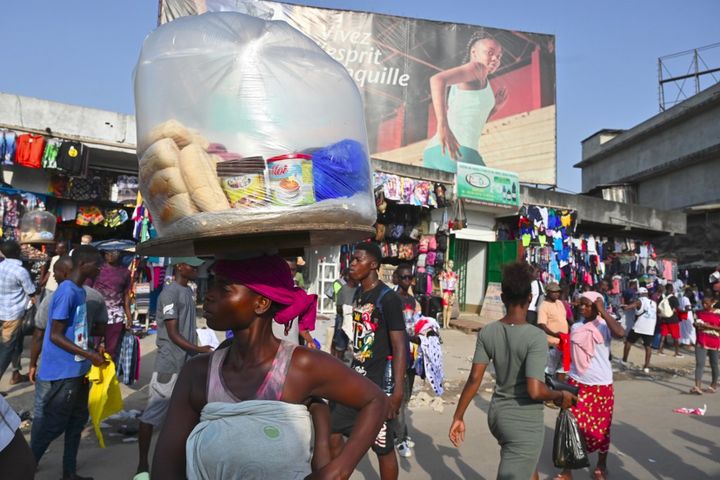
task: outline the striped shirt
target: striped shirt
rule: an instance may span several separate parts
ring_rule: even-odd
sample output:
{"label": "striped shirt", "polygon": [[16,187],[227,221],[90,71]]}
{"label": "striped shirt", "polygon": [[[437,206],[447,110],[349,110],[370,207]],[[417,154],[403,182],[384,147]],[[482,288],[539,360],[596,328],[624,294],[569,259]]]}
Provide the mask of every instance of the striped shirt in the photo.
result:
{"label": "striped shirt", "polygon": [[34,295],[35,291],[35,287],[28,272],[22,265],[20,260],[7,258],[0,263],[0,321],[6,321],[17,320],[23,317],[27,307],[30,295]]}

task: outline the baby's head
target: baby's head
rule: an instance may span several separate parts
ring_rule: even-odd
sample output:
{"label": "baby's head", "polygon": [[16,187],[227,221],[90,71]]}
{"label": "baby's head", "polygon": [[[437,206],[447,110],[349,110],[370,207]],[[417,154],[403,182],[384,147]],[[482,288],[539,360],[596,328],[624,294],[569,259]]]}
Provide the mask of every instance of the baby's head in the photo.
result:
{"label": "baby's head", "polygon": [[502,47],[497,40],[484,30],[478,30],[471,38],[468,44],[468,61],[478,63],[484,66],[488,69],[488,73],[494,73],[500,66],[503,53]]}

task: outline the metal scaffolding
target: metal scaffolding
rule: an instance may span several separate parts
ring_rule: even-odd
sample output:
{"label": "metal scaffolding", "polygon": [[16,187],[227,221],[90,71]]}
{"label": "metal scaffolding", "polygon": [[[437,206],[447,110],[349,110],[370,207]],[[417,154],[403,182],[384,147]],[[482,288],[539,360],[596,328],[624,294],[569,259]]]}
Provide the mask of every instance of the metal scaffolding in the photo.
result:
{"label": "metal scaffolding", "polygon": [[[672,54],[658,58],[659,104],[660,112],[664,111],[720,81],[720,42],[710,45]],[[691,85],[687,85],[687,81],[691,81]]]}

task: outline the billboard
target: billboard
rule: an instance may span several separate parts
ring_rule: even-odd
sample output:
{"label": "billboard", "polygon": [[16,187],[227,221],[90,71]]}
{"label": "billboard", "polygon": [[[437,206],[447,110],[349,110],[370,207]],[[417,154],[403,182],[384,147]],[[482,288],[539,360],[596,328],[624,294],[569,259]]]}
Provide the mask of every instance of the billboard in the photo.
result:
{"label": "billboard", "polygon": [[515,172],[522,182],[556,186],[555,36],[361,12],[334,10],[255,0],[161,0],[159,20],[162,24],[179,16],[214,11],[231,10],[287,22],[310,37],[346,68],[361,90],[364,100],[370,151],[374,158],[457,173],[457,162]]}
{"label": "billboard", "polygon": [[520,188],[518,175],[507,171],[489,168],[462,162],[458,162],[457,175],[457,196],[481,204],[493,206],[501,206],[516,209],[520,208]]}

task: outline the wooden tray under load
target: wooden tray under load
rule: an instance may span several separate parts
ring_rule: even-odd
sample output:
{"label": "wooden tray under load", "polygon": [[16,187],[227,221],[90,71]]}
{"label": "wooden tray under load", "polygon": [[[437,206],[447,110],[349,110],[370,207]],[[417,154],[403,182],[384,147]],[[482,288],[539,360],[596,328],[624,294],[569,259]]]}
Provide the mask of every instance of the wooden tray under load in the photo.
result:
{"label": "wooden tray under load", "polygon": [[158,238],[138,244],[136,250],[139,255],[168,257],[173,256],[203,256],[228,257],[245,252],[274,250],[283,255],[302,255],[303,247],[338,245],[353,243],[366,239],[374,234],[375,229],[364,225],[339,225],[335,223],[303,223],[294,225],[249,225],[245,224],[198,234],[175,235]]}

